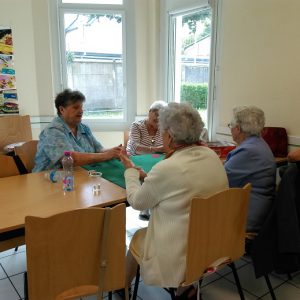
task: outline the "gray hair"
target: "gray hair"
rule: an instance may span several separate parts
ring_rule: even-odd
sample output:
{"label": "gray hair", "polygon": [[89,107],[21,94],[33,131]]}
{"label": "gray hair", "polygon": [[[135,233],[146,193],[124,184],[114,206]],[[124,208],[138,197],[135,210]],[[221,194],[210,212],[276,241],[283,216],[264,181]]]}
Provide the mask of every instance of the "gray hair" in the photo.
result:
{"label": "gray hair", "polygon": [[198,111],[190,105],[186,103],[173,103],[168,104],[167,106],[160,109],[159,118],[159,126],[161,131],[168,130],[173,139],[176,144],[192,144],[199,141],[199,137],[202,131],[204,124]]}
{"label": "gray hair", "polygon": [[154,102],[153,102],[150,107],[149,111],[158,110],[159,110],[164,107],[168,105],[167,104],[165,101],[159,100]]}
{"label": "gray hair", "polygon": [[241,106],[239,107],[235,107],[233,110],[233,119],[232,123],[235,125],[239,125],[241,129],[242,132],[248,136],[253,136],[251,135],[260,136],[261,132],[265,125],[265,116],[263,110],[255,106]]}

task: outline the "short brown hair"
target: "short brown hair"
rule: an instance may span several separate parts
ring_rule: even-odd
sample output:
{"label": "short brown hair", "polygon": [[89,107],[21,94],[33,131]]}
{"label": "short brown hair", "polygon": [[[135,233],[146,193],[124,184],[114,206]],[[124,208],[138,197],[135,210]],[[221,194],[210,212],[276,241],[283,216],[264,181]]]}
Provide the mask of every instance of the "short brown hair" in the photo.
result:
{"label": "short brown hair", "polygon": [[57,95],[55,99],[55,106],[57,110],[57,114],[60,115],[59,107],[62,106],[62,107],[66,107],[70,104],[72,104],[78,102],[84,102],[85,100],[85,96],[79,91],[73,91],[70,89],[65,89],[64,91],[58,94]]}

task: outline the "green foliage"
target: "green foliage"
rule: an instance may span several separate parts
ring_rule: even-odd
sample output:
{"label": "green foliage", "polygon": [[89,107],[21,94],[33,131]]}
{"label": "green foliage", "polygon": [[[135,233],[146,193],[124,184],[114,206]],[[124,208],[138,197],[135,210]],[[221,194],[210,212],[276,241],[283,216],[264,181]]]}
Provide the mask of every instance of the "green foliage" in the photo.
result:
{"label": "green foliage", "polygon": [[191,33],[195,33],[197,29],[198,22],[200,22],[210,27],[211,15],[211,10],[209,9],[198,12],[192,15],[187,15],[183,17],[182,22],[183,24],[187,24]]}
{"label": "green foliage", "polygon": [[208,88],[208,84],[193,84],[185,83],[181,85],[181,97],[180,101],[190,103],[194,108],[199,109],[207,109],[207,102]]}

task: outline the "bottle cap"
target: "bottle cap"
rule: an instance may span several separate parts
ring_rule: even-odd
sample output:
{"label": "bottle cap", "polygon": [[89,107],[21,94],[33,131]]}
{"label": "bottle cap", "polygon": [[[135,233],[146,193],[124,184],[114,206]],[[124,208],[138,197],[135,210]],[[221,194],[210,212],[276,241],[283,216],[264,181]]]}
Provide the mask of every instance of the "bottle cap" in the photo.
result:
{"label": "bottle cap", "polygon": [[66,156],[70,156],[71,155],[71,151],[64,151],[64,155]]}

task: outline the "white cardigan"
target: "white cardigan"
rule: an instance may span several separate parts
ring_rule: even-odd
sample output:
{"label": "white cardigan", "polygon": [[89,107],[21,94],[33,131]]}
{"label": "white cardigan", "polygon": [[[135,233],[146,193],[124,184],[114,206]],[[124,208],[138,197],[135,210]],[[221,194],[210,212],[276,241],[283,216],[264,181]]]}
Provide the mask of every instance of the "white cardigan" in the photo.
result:
{"label": "white cardigan", "polygon": [[177,287],[183,282],[185,273],[186,259],[185,253],[186,249],[189,212],[191,199],[195,196],[206,197],[212,194],[228,187],[228,180],[222,163],[217,155],[211,149],[201,146],[193,146],[176,151],[170,158],[162,161],[155,165],[149,173],[142,185],[140,184],[138,171],[133,168],[127,169],[125,172],[127,199],[131,206],[136,210],[152,209],[149,223],[145,239],[144,251],[142,255],[141,271],[141,275],[145,283],[151,285],[157,285],[165,287]]}

